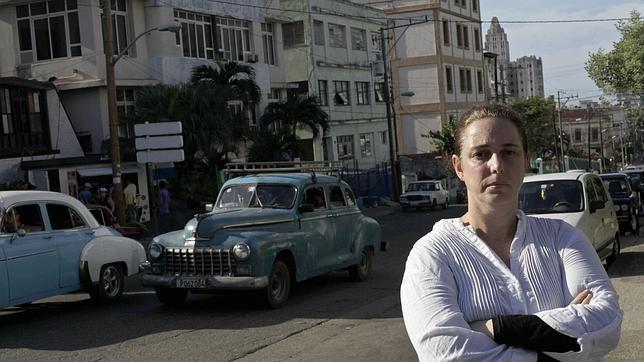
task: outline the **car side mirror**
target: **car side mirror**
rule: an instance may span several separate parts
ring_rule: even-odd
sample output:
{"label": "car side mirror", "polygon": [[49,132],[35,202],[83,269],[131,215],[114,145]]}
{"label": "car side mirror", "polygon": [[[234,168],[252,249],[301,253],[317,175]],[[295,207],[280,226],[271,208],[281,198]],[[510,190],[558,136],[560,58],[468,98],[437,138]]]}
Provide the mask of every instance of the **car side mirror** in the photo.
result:
{"label": "car side mirror", "polygon": [[212,203],[206,203],[205,206],[205,211],[207,212],[211,212],[214,208],[214,204]]}
{"label": "car side mirror", "polygon": [[315,210],[313,204],[307,203],[303,203],[299,205],[298,210],[301,213],[312,212]]}
{"label": "car side mirror", "polygon": [[599,209],[601,209],[605,207],[605,202],[601,200],[592,200],[590,204],[590,212],[592,213]]}

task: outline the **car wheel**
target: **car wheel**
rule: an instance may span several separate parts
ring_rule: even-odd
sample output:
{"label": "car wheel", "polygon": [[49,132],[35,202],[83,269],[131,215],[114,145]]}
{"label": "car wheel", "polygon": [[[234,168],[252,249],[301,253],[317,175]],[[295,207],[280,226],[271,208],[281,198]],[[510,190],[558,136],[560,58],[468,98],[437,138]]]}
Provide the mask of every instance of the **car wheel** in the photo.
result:
{"label": "car wheel", "polygon": [[435,209],[437,206],[437,200],[435,199],[432,200],[431,209]]}
{"label": "car wheel", "polygon": [[446,197],[445,202],[443,205],[443,209],[447,209],[449,204],[449,198],[447,198]]}
{"label": "car wheel", "polygon": [[269,277],[269,283],[265,291],[266,297],[266,301],[269,307],[275,309],[283,307],[286,303],[290,294],[291,282],[291,277],[289,268],[283,261],[277,260],[273,265],[271,273]]}
{"label": "car wheel", "polygon": [[159,301],[165,305],[172,307],[177,307],[183,305],[187,296],[188,291],[184,289],[178,289],[162,287],[155,288],[157,299],[158,297]]}
{"label": "car wheel", "polygon": [[632,235],[637,235],[639,232],[640,223],[639,225],[639,219],[635,212],[631,212],[629,223],[629,230]]}
{"label": "car wheel", "polygon": [[373,251],[369,248],[365,248],[362,252],[360,262],[357,264],[350,267],[349,272],[350,278],[354,281],[365,281],[371,276],[372,270]]}
{"label": "car wheel", "polygon": [[124,277],[123,272],[119,266],[114,264],[108,264],[110,265],[105,265],[101,268],[99,281],[97,285],[93,286],[89,296],[96,301],[107,304],[114,302],[120,298],[124,290]]}
{"label": "car wheel", "polygon": [[613,245],[613,249],[611,254],[610,256],[606,258],[606,269],[607,269],[612,265],[614,264],[621,252],[621,247],[618,236],[616,234],[615,239]]}

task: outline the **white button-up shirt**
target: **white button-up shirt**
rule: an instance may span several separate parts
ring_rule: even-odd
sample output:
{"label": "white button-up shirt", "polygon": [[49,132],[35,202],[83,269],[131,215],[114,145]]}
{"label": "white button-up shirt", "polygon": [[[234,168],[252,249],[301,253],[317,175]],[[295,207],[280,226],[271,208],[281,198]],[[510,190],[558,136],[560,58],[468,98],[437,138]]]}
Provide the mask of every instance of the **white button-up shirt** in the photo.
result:
{"label": "white button-up shirt", "polygon": [[[511,314],[535,314],[551,327],[564,334],[576,338],[581,347],[580,352],[548,353],[552,357],[561,360],[599,360],[618,345],[623,313],[619,307],[618,296],[592,245],[582,232],[562,221],[527,216],[519,209],[517,231],[510,248],[510,268],[476,234],[471,226],[464,226],[457,218],[438,221],[431,232],[417,241],[408,258],[401,288],[401,299],[403,315],[408,334],[420,360],[427,361],[454,360],[513,360],[528,361],[537,359],[536,352],[500,344],[483,334],[472,330],[468,323]],[[567,305],[583,289],[588,289],[594,294],[589,304]]]}

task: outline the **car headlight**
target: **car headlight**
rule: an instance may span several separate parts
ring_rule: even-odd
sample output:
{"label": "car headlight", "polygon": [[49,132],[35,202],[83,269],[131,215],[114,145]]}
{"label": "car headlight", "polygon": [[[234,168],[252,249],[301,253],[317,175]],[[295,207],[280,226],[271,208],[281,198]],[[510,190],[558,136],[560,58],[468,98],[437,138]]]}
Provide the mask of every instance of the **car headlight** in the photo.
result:
{"label": "car headlight", "polygon": [[149,250],[149,254],[151,259],[157,259],[161,257],[162,253],[162,247],[158,244],[154,243],[150,245]]}
{"label": "car headlight", "polygon": [[615,211],[619,211],[620,210],[620,206],[618,205],[614,205],[614,209]]}
{"label": "car headlight", "polygon": [[251,251],[249,246],[245,243],[238,243],[240,244],[236,244],[233,248],[233,253],[236,258],[240,260],[244,260],[248,258],[250,255]]}
{"label": "car headlight", "polygon": [[622,204],[621,206],[621,210],[623,211],[627,211],[629,209],[629,205],[626,204]]}

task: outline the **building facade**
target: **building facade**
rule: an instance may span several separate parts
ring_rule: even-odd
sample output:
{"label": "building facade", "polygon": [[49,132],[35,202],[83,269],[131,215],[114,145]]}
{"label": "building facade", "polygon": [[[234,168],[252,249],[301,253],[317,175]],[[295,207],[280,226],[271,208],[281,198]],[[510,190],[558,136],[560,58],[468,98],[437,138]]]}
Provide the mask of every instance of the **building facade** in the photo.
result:
{"label": "building facade", "polygon": [[284,25],[284,52],[286,60],[286,79],[297,86],[297,93],[317,96],[323,109],[329,115],[330,129],[328,133],[313,140],[314,160],[345,160],[349,168],[369,169],[389,161],[389,149],[382,77],[375,76],[373,70],[375,63],[383,58],[378,31],[385,23],[383,11],[342,0],[281,0],[281,6],[291,21]]}
{"label": "building facade", "polygon": [[490,27],[486,33],[485,38],[485,51],[494,55],[495,60],[491,61],[492,69],[496,67],[495,72],[490,72],[489,77],[487,80],[492,90],[492,96],[496,98],[501,97],[509,96],[511,91],[507,80],[510,74],[510,54],[509,43],[506,32],[500,24],[497,17],[493,17],[491,21]]}
{"label": "building facade", "polygon": [[523,99],[531,97],[544,97],[544,84],[542,58],[534,56],[525,56],[521,57],[516,60],[511,62],[509,67],[508,82],[510,93],[513,98]]}
{"label": "building facade", "polygon": [[[383,8],[389,20],[388,27],[394,29],[389,32],[392,86],[398,154],[406,155],[436,152],[429,136],[429,131],[438,131],[451,118],[456,119],[472,106],[485,102],[485,85],[483,63],[483,48],[480,21],[480,9],[478,0],[459,0],[395,1],[371,4]],[[411,97],[404,95],[414,93]]]}
{"label": "building facade", "polygon": [[[112,16],[115,55],[124,50],[139,34],[163,24],[178,22],[182,26],[178,33],[154,31],[138,39],[115,65],[118,117],[132,113],[136,106],[136,88],[160,83],[177,84],[189,81],[193,66],[204,65],[216,66],[215,59],[236,61],[253,66],[262,97],[257,107],[249,112],[248,122],[255,125],[260,113],[269,102],[280,99],[289,86],[285,78],[285,61],[281,39],[283,18],[279,10],[280,0],[273,1],[270,9],[260,0],[238,0],[235,6],[215,1],[147,0],[112,0]],[[0,0],[0,74],[5,77],[46,82],[52,89],[47,91],[48,127],[36,128],[45,133],[42,138],[50,140],[47,144],[51,166],[39,164],[39,169],[29,169],[28,178],[40,188],[49,189],[48,185],[59,184],[62,191],[67,192],[66,183],[73,181],[69,173],[47,174],[44,182],[36,182],[36,174],[56,166],[55,159],[92,155],[100,156],[104,151],[104,143],[110,138],[107,105],[106,71],[103,41],[101,1],[95,0],[80,2],[76,0],[36,1],[22,1]],[[24,178],[20,165],[32,144],[24,143],[1,143],[0,166],[5,168],[1,174],[6,179]],[[29,130],[27,118],[14,114],[18,107],[8,108],[3,106],[2,110],[14,123],[10,128],[6,120],[0,138],[15,138],[14,133]],[[79,167],[94,167],[94,171],[84,173],[95,177],[111,175],[108,159],[102,163]],[[130,159],[130,169],[143,176],[134,179],[142,190],[146,180],[143,166]],[[134,138],[132,126],[120,121],[120,137]],[[124,170],[129,163],[124,159]],[[80,146],[69,151],[75,144]]]}

